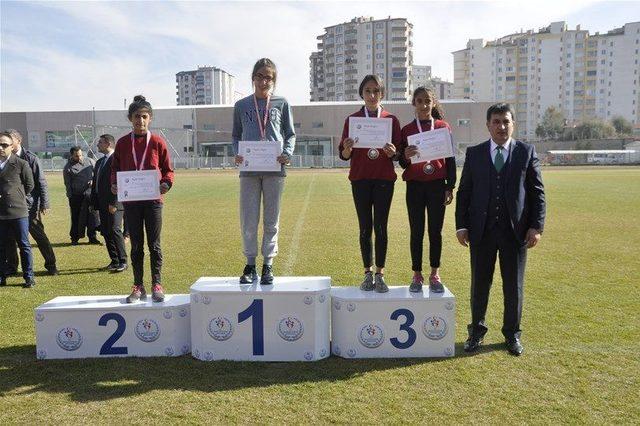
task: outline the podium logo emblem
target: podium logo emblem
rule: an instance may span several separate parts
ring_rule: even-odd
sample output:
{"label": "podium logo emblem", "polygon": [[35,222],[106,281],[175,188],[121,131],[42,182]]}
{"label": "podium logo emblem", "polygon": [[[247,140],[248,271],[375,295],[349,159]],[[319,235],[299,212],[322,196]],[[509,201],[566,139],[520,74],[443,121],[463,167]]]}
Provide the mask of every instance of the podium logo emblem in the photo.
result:
{"label": "podium logo emblem", "polygon": [[433,340],[440,340],[447,334],[448,328],[446,321],[442,317],[433,315],[428,317],[424,320],[422,329],[423,333],[428,339]]}
{"label": "podium logo emblem", "polygon": [[171,347],[167,347],[165,350],[165,354],[168,356],[173,356],[174,354],[174,349]]}
{"label": "podium logo emblem", "polygon": [[141,341],[149,343],[155,341],[159,338],[160,334],[160,328],[158,324],[154,320],[145,318],[137,322],[135,329],[135,334]]}
{"label": "podium logo emblem", "polygon": [[359,332],[358,336],[360,343],[364,346],[368,348],[375,348],[380,347],[384,340],[384,332],[382,326],[375,324],[369,323],[362,326]]}
{"label": "podium logo emblem", "polygon": [[304,327],[302,322],[295,316],[284,316],[279,322],[277,328],[277,332],[279,336],[283,339],[287,341],[295,341],[299,339],[304,333]]}
{"label": "podium logo emblem", "polygon": [[233,326],[231,322],[227,317],[221,316],[216,316],[210,320],[208,327],[208,333],[214,340],[219,341],[225,341],[229,339],[233,334]]}
{"label": "podium logo emblem", "polygon": [[64,350],[69,351],[75,351],[82,345],[83,339],[81,335],[77,329],[72,327],[64,327],[58,331],[57,336],[57,342],[60,347]]}
{"label": "podium logo emblem", "polygon": [[307,305],[311,305],[313,302],[313,298],[310,296],[305,296],[304,299],[304,303]]}
{"label": "podium logo emblem", "polygon": [[36,321],[41,322],[44,320],[44,315],[42,313],[38,312],[35,317]]}

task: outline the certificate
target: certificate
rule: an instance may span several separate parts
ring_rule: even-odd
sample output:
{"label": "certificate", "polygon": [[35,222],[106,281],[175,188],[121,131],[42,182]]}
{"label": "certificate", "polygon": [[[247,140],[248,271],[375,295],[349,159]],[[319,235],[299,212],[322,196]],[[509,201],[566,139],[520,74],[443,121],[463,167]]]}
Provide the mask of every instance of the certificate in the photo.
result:
{"label": "certificate", "polygon": [[281,155],[281,143],[278,141],[270,141],[264,140],[262,141],[239,141],[238,155],[243,157],[243,162],[239,165],[240,171],[252,171],[261,172],[276,171],[278,172],[282,170],[281,164],[277,161],[277,157]]}
{"label": "certificate", "polygon": [[445,128],[442,128],[424,132],[418,134],[412,135],[407,138],[408,145],[413,145],[417,147],[418,151],[412,162],[418,163],[430,161],[454,156],[452,139],[449,129]]}
{"label": "certificate", "polygon": [[349,117],[349,137],[354,140],[353,148],[383,148],[385,144],[392,142],[392,118],[387,118]]}
{"label": "certificate", "polygon": [[130,171],[117,172],[117,197],[119,202],[152,200],[157,200],[161,198],[160,191],[160,175],[157,169],[152,170]]}

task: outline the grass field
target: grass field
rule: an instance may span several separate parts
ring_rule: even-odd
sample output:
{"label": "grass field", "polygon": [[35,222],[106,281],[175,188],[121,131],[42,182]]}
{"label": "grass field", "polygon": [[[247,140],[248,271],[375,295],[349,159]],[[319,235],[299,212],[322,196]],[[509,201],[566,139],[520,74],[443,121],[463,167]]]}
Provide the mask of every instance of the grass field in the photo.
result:
{"label": "grass field", "polygon": [[[18,288],[21,278],[11,278],[8,287],[0,288],[0,424],[15,423],[387,423],[640,423],[640,168],[548,168],[543,171],[547,195],[547,225],[541,243],[528,255],[523,326],[524,356],[515,359],[503,349],[501,332],[502,300],[499,280],[493,289],[488,318],[490,328],[482,352],[467,357],[462,350],[468,319],[469,270],[468,251],[456,243],[452,207],[445,220],[442,278],[457,297],[456,357],[444,359],[412,359],[346,360],[334,357],[315,363],[265,363],[201,362],[186,356],[175,358],[36,361],[33,308],[57,295],[128,294],[132,280],[131,270],[115,276],[98,270],[109,262],[104,247],[68,244],[69,215],[60,174],[49,174],[53,211],[44,221],[56,251],[60,276],[51,277],[38,273],[36,289]],[[169,293],[188,293],[189,287],[199,276],[239,275],[245,262],[241,254],[237,200],[238,177],[232,172],[178,172],[173,190],[167,195],[162,236],[164,255],[163,284]],[[281,218],[280,251],[274,268],[278,275],[330,275],[334,285],[356,285],[361,278],[356,216],[345,171],[291,171],[287,179]],[[389,285],[406,285],[411,278],[404,182],[397,182],[389,226],[390,241],[386,275]],[[44,271],[42,256],[35,250],[35,271]]]}

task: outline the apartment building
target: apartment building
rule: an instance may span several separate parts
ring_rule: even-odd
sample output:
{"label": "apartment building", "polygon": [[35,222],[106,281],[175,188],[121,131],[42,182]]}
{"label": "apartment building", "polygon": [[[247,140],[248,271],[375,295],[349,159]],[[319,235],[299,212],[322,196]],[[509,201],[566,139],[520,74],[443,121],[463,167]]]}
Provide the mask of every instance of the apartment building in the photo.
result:
{"label": "apartment building", "polygon": [[204,66],[192,71],[181,71],[176,74],[176,85],[177,105],[206,105],[233,104],[235,101],[235,77],[227,72],[217,67]]}
{"label": "apartment building", "polygon": [[640,102],[640,22],[630,23],[604,34],[596,33],[592,35],[578,26],[573,30],[567,28],[566,22],[554,22],[536,32],[532,30],[505,36],[493,41],[478,39],[469,40],[465,49],[453,52],[454,62],[454,84],[453,97],[458,98],[469,98],[484,102],[505,101],[515,106],[518,135],[525,138],[535,138],[535,130],[548,106],[555,106],[563,112],[570,125],[592,118],[608,120],[615,116],[622,116],[637,125],[640,121],[640,112],[638,106]]}
{"label": "apartment building", "polygon": [[431,66],[425,65],[416,65],[414,64],[412,68],[413,72],[412,74],[413,78],[413,88],[424,86],[428,86],[431,79]]}
{"label": "apartment building", "polygon": [[348,22],[326,27],[324,34],[318,36],[317,51],[310,55],[310,101],[347,101],[359,99],[358,89],[361,79],[368,74],[376,74],[382,78],[387,88],[386,99],[391,100],[405,100],[410,99],[412,87],[412,67],[413,63],[412,24],[403,18],[390,18],[377,20],[371,17],[357,17]]}

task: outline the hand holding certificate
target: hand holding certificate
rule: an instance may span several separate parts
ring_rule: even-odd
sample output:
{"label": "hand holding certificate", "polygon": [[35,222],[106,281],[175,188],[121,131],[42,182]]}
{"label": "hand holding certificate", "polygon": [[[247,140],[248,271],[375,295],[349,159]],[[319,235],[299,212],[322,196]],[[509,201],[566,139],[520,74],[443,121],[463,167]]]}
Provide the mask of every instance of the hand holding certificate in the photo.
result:
{"label": "hand holding certificate", "polygon": [[441,128],[412,135],[407,138],[408,145],[416,146],[418,150],[413,163],[420,163],[454,156],[452,139],[449,129],[445,128]]}
{"label": "hand holding certificate", "polygon": [[255,171],[259,172],[274,171],[281,171],[281,164],[278,160],[282,150],[280,141],[274,141],[265,140],[261,141],[239,141],[238,155],[242,157],[243,161],[239,165],[240,171]]}
{"label": "hand holding certificate", "polygon": [[349,117],[349,138],[354,140],[353,148],[383,148],[387,143],[391,143],[392,139],[392,118]]}
{"label": "hand holding certificate", "polygon": [[161,198],[160,191],[160,182],[159,184],[160,175],[157,169],[149,170],[117,172],[117,196],[119,202],[157,200]]}

